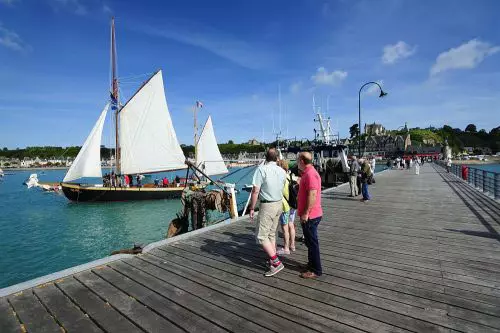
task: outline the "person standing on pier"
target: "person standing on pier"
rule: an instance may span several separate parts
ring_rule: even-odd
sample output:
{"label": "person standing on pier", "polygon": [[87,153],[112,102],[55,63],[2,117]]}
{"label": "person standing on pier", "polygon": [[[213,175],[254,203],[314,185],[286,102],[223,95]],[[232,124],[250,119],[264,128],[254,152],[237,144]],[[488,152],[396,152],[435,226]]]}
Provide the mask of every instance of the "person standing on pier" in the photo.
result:
{"label": "person standing on pier", "polygon": [[280,217],[283,211],[282,203],[283,197],[282,193],[286,178],[286,174],[284,170],[277,165],[278,155],[276,149],[270,148],[266,154],[266,163],[258,167],[254,174],[252,183],[253,187],[251,195],[250,212],[250,218],[253,222],[254,216],[254,210],[258,197],[260,200],[260,206],[256,228],[256,242],[261,245],[266,253],[269,257],[270,266],[269,270],[265,274],[266,277],[273,276],[284,268],[284,266],[278,257],[276,251],[276,233]]}
{"label": "person standing on pier", "polygon": [[288,255],[295,251],[295,226],[294,221],[297,205],[297,199],[295,190],[294,192],[294,181],[293,176],[289,170],[287,160],[279,160],[278,164],[285,172],[287,176],[283,190],[283,198],[282,202],[283,206],[283,211],[280,218],[280,223],[282,228],[284,243],[283,247],[277,250],[277,255]]}
{"label": "person standing on pier", "polygon": [[352,156],[352,161],[350,167],[350,174],[349,178],[350,190],[350,197],[355,197],[359,195],[359,191],[357,183],[358,175],[359,169],[360,171],[360,166],[357,160],[356,156]]}
{"label": "person standing on pier", "polygon": [[376,161],[374,156],[371,156],[370,161],[370,165],[372,173],[376,172],[375,171],[376,163]]}
{"label": "person standing on pier", "polygon": [[368,186],[371,181],[373,174],[370,165],[366,159],[362,162],[361,168],[361,172],[362,176],[361,175],[362,187],[362,194],[363,198],[360,200],[364,202],[367,201],[371,199],[371,197],[368,190]]}
{"label": "person standing on pier", "polygon": [[300,183],[298,197],[298,209],[297,211],[301,221],[304,238],[305,243],[308,249],[308,261],[307,270],[299,275],[303,278],[307,279],[316,278],[322,275],[322,269],[320,255],[319,243],[317,229],[323,214],[321,204],[321,178],[312,163],[312,155],[308,152],[303,152],[299,154],[297,162],[299,169],[302,173]]}

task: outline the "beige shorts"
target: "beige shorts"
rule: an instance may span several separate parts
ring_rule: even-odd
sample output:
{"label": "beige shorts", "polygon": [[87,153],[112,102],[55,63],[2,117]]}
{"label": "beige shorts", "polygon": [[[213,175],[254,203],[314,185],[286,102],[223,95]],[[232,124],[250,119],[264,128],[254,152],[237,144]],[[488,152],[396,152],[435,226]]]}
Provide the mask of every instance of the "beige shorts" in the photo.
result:
{"label": "beige shorts", "polygon": [[279,223],[279,219],[282,212],[282,201],[276,201],[278,202],[266,203],[261,203],[259,209],[258,220],[256,228],[256,240],[258,244],[262,244],[268,242],[275,243],[276,235],[277,228]]}

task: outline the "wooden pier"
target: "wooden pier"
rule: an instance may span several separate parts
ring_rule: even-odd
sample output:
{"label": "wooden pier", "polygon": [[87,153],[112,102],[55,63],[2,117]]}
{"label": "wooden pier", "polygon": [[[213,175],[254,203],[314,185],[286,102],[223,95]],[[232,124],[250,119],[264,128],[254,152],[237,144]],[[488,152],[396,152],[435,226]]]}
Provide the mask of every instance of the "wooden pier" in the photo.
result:
{"label": "wooden pier", "polygon": [[347,197],[348,187],[344,186],[323,194],[324,219],[320,225],[320,243],[324,275],[316,280],[304,280],[299,277],[299,265],[306,263],[307,251],[300,242],[294,255],[284,257],[285,270],[270,278],[264,278],[265,256],[254,242],[252,222],[244,220],[200,233],[152,250],[145,254],[112,262],[0,298],[0,332],[224,332],[456,332],[500,332],[500,205],[436,165],[425,164],[416,176],[413,171],[390,170],[376,176],[376,184],[370,187],[374,199],[367,203]]}

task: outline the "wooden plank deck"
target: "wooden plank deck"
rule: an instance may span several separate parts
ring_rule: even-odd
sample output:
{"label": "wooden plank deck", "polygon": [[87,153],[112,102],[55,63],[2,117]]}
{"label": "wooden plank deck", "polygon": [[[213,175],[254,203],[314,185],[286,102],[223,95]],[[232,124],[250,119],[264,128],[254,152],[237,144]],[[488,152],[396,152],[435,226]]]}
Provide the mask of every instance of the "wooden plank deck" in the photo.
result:
{"label": "wooden plank deck", "polygon": [[376,176],[377,183],[370,188],[374,199],[367,204],[347,197],[348,187],[341,187],[323,195],[325,215],[319,229],[324,274],[320,279],[311,281],[300,279],[298,265],[306,262],[306,247],[299,243],[294,254],[284,258],[286,269],[270,279],[263,277],[265,257],[254,241],[252,222],[245,220],[215,229],[154,249],[146,254],[116,261],[14,294],[0,298],[0,332],[57,332],[63,330],[71,332],[290,332],[500,332],[500,204],[478,192],[437,166],[426,164],[418,176],[411,171],[388,171]]}

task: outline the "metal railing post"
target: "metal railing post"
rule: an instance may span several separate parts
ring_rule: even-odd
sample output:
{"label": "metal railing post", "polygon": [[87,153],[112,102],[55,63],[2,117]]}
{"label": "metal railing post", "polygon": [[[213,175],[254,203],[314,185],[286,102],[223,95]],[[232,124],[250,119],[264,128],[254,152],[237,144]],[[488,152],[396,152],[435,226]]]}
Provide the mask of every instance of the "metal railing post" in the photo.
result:
{"label": "metal railing post", "polygon": [[487,172],[484,170],[483,169],[482,175],[483,179],[482,180],[482,189],[483,193],[486,192],[485,181],[486,183]]}
{"label": "metal railing post", "polygon": [[496,199],[500,199],[500,173],[494,173],[494,198]]}

